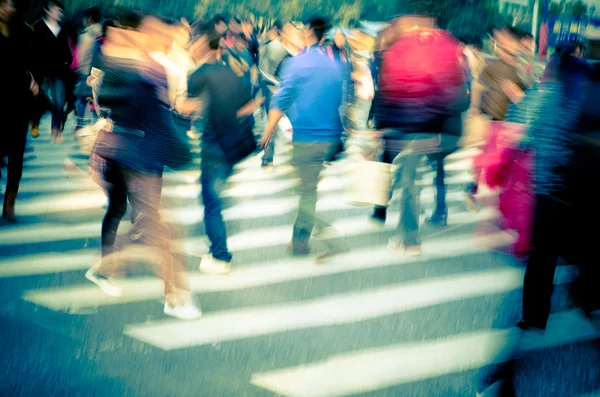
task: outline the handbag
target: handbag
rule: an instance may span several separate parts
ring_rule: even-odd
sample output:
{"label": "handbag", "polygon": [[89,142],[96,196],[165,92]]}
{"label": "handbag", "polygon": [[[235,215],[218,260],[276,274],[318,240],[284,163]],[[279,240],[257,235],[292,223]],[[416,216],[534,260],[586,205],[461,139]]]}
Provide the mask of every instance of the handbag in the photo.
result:
{"label": "handbag", "polygon": [[160,143],[160,148],[157,154],[160,161],[169,168],[176,169],[183,168],[191,162],[193,157],[190,145],[185,134],[182,134],[177,127],[175,120],[176,115],[171,112],[171,116],[166,124],[165,128],[161,130],[162,135]]}

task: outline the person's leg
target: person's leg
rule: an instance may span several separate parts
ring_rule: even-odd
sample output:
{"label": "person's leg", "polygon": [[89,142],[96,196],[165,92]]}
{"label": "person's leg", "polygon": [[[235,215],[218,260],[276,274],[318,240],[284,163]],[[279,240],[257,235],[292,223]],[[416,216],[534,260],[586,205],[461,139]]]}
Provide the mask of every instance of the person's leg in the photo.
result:
{"label": "person's leg", "polygon": [[419,230],[420,200],[420,189],[417,183],[417,169],[421,159],[421,154],[412,153],[404,156],[401,163],[401,177],[400,182],[402,190],[401,205],[401,211],[400,222],[398,228],[402,237],[404,245],[408,247],[420,245]]}
{"label": "person's leg", "polygon": [[561,237],[563,232],[560,213],[568,211],[567,205],[547,195],[537,195],[534,218],[533,237],[532,245],[533,249],[529,257],[525,274],[523,290],[523,322],[525,327],[545,328],[551,309],[551,296],[554,284],[554,277],[560,250],[564,245],[565,241]]}
{"label": "person's leg", "polygon": [[66,96],[66,88],[64,80],[61,78],[53,78],[50,82],[50,86],[52,94],[52,119],[51,124],[52,136],[55,141],[59,142],[63,140],[62,135]]}
{"label": "person's leg", "polygon": [[436,175],[434,178],[435,198],[435,208],[431,217],[426,220],[433,225],[443,227],[447,225],[447,217],[448,213],[446,203],[446,192],[447,188],[445,182],[444,160],[446,156],[446,153],[439,153],[428,157],[433,162]]}
{"label": "person's leg", "polygon": [[108,207],[102,222],[101,237],[101,244],[102,260],[99,266],[94,269],[96,275],[106,278],[115,277],[120,270],[121,264],[115,259],[114,250],[119,224],[127,209],[127,186],[125,180],[125,174],[123,169],[113,161],[107,160],[103,160],[104,164],[102,177],[106,183],[105,190],[108,200]]}
{"label": "person's leg", "polygon": [[[374,210],[371,216],[371,220],[372,219],[379,222],[385,223],[387,216],[387,206],[374,206]],[[382,155],[381,162],[391,164],[395,156],[395,154],[388,151],[384,151]],[[394,191],[395,183],[390,189],[390,193],[389,197],[391,201]]]}
{"label": "person's leg", "polygon": [[102,256],[105,257],[114,252],[114,247],[120,222],[127,210],[127,194],[125,184],[116,185],[115,183],[107,192],[108,202],[108,207],[102,222],[101,242],[102,248]]}
{"label": "person's leg", "polygon": [[[277,135],[277,129],[272,136],[268,146],[264,148],[264,153],[262,159],[262,166],[265,167],[272,166],[274,161],[275,143]],[[272,98],[272,94],[268,87],[263,88],[263,94],[265,97],[265,101],[263,105],[267,116],[270,108],[270,102]]]}
{"label": "person's leg", "polygon": [[320,174],[324,166],[323,162],[327,160],[331,150],[331,145],[326,143],[294,143],[293,154],[293,164],[297,168],[301,181],[299,206],[297,215],[293,229],[293,235],[291,247],[292,253],[297,254],[307,254],[309,249],[308,244],[315,223],[315,219],[317,196],[317,187]]}
{"label": "person's leg", "polygon": [[214,259],[225,262],[231,262],[232,258],[232,254],[228,251],[226,227],[222,215],[222,203],[221,196],[227,179],[230,175],[232,171],[232,166],[222,161],[215,160],[211,161],[207,160],[203,160],[201,178],[202,191],[201,194],[204,207],[204,224],[206,233],[211,243],[210,251]]}
{"label": "person's leg", "polygon": [[2,217],[11,222],[17,221],[15,214],[15,203],[23,171],[23,165],[27,134],[28,123],[27,119],[18,115],[11,115],[12,119],[7,119],[6,136],[3,143],[6,145],[8,162],[7,167],[7,178]]}

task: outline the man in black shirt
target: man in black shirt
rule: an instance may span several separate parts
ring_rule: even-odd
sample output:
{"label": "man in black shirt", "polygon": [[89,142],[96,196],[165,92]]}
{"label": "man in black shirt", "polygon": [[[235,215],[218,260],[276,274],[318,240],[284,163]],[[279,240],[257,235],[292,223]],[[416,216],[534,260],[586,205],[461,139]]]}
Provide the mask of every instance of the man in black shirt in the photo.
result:
{"label": "man in black shirt", "polygon": [[227,247],[226,229],[221,212],[221,195],[226,181],[232,171],[234,164],[257,149],[252,132],[253,124],[252,112],[255,106],[251,99],[251,89],[228,67],[219,61],[221,35],[211,26],[201,28],[192,45],[192,55],[195,62],[204,61],[189,77],[188,86],[188,97],[200,99],[206,104],[205,109],[204,125],[199,127],[203,129],[201,171],[202,199],[204,206],[204,222],[206,233],[211,243],[210,253],[202,258],[200,268],[202,272],[213,274],[229,274],[232,256]]}
{"label": "man in black shirt", "polygon": [[[67,35],[61,24],[64,17],[64,7],[59,0],[48,0],[44,8],[45,16],[34,24],[34,49],[36,56],[34,75],[37,81],[44,81],[50,92],[52,99],[52,142],[63,142],[62,132],[64,127],[64,117],[66,98],[67,81],[71,72],[70,67],[73,59]],[[32,136],[37,137],[37,126],[35,122],[32,131]]]}

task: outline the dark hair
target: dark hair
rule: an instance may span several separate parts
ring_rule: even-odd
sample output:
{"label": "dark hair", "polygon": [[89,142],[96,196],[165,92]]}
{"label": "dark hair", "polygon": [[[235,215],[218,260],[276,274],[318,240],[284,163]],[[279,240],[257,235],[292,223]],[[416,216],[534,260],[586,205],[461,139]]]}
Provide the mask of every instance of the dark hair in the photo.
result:
{"label": "dark hair", "polygon": [[61,0],[47,0],[44,5],[44,10],[48,10],[51,8],[49,7],[55,6],[59,8],[64,11],[65,9],[64,5],[59,1]]}
{"label": "dark hair", "polygon": [[221,40],[222,38],[213,27],[206,33],[206,35],[208,40],[209,48],[212,50],[218,50],[220,47]]}
{"label": "dark hair", "polygon": [[409,0],[406,6],[408,15],[427,17],[436,17],[435,12],[435,6],[436,0]]}
{"label": "dark hair", "polygon": [[221,23],[221,22],[226,23],[228,23],[227,22],[224,16],[219,14],[218,14],[214,16],[213,20],[213,24],[215,25]]}
{"label": "dark hair", "polygon": [[283,30],[282,29],[282,24],[280,20],[275,20],[277,21],[274,21],[271,27],[271,31],[273,29],[277,29],[279,31]]}
{"label": "dark hair", "polygon": [[99,23],[101,20],[101,12],[99,8],[97,7],[92,7],[83,11],[83,19],[87,19],[93,23]]}
{"label": "dark hair", "polygon": [[320,42],[330,28],[329,22],[323,17],[314,16],[309,18],[305,24],[308,27],[313,30],[316,37],[319,42]]}
{"label": "dark hair", "polygon": [[229,21],[229,22],[233,21],[238,24],[241,24],[241,20],[239,18],[235,17],[231,17]]}
{"label": "dark hair", "polygon": [[120,28],[137,30],[142,23],[145,17],[143,13],[136,11],[125,9],[120,12],[117,18],[116,25]]}

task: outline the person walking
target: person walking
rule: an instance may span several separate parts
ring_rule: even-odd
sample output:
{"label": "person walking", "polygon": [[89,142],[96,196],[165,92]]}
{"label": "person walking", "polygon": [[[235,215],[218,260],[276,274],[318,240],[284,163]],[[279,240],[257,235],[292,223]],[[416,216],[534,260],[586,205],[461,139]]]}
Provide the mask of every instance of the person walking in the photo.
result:
{"label": "person walking", "polygon": [[[264,110],[268,114],[273,96],[279,89],[282,66],[285,60],[294,56],[293,48],[289,42],[291,31],[296,29],[289,23],[282,30],[280,21],[276,21],[269,32],[269,42],[265,44],[262,50],[259,63],[259,77],[262,95],[265,99],[263,106]],[[274,165],[275,143],[275,134],[264,150],[261,166],[265,169],[272,169]]]}
{"label": "person walking", "polygon": [[93,55],[96,43],[102,35],[101,16],[100,10],[95,6],[84,11],[83,16],[85,28],[78,38],[76,54],[77,61],[75,91],[75,112],[77,119],[77,128],[82,127],[82,121],[85,116],[88,99],[92,97],[91,91],[87,85],[86,81],[90,74]]}
{"label": "person walking", "polygon": [[[383,162],[398,164],[397,179],[402,189],[401,204],[401,216],[398,228],[400,235],[397,245],[408,255],[421,255],[421,242],[419,233],[420,197],[417,168],[423,156],[439,154],[442,159],[444,153],[456,147],[459,137],[447,132],[459,128],[461,113],[468,108],[467,85],[460,54],[460,43],[447,31],[437,28],[435,19],[427,2],[414,2],[412,16],[401,17],[393,26],[397,26],[398,31],[389,37],[381,58],[377,96],[374,106],[376,129],[380,131],[383,139]],[[373,212],[372,219],[381,222],[386,222],[387,207],[379,206]],[[443,177],[443,163],[439,162],[441,173]],[[442,179],[438,173],[438,184],[442,184]],[[438,187],[438,193],[446,191]]]}
{"label": "person walking", "polygon": [[[60,143],[64,141],[62,134],[64,128],[65,110],[70,69],[73,59],[67,32],[63,28],[61,24],[64,18],[64,7],[59,0],[48,0],[44,7],[44,17],[33,24],[35,64],[34,75],[37,81],[44,81],[44,85],[48,88],[52,102],[52,113],[51,136],[52,142]],[[35,120],[32,126],[32,136],[37,137],[39,133],[39,120]]]}
{"label": "person walking", "polygon": [[[313,17],[307,21],[304,32],[305,48],[303,53],[286,61],[283,67],[280,91],[274,96],[268,116],[264,133],[259,143],[262,148],[268,145],[279,121],[286,113],[293,127],[293,162],[300,176],[301,182],[299,208],[293,228],[292,240],[287,248],[293,256],[310,254],[309,241],[315,225],[320,229],[328,227],[327,223],[316,217],[317,187],[324,163],[333,160],[343,147],[341,141],[343,129],[340,113],[343,97],[343,87],[347,72],[342,64],[329,57],[325,48],[320,46],[326,33],[330,27],[328,21],[320,17]],[[322,260],[340,251],[330,245],[327,250],[316,258]]]}
{"label": "person walking", "polygon": [[129,235],[132,240],[157,250],[160,263],[152,262],[155,271],[164,280],[165,296],[164,314],[188,321],[201,317],[201,311],[193,302],[190,294],[187,270],[173,252],[172,241],[173,229],[162,221],[158,211],[160,206],[163,170],[167,157],[177,155],[168,149],[176,134],[169,109],[165,69],[147,54],[153,51],[152,42],[144,31],[150,30],[143,24],[149,22],[143,16],[132,12],[126,12],[120,18],[120,28],[109,28],[107,40],[94,64],[90,83],[97,92],[99,104],[110,117],[105,128],[99,133],[90,160],[93,179],[104,188],[108,199],[108,207],[102,223],[102,262],[88,270],[86,278],[100,287],[107,295],[120,296],[123,289],[113,280],[125,265],[119,252],[115,251],[115,242],[119,224],[126,211],[128,201],[131,207],[133,228]]}
{"label": "person walking", "polygon": [[31,38],[32,32],[23,22],[16,20],[13,0],[0,0],[0,54],[3,60],[0,64],[0,86],[2,90],[0,94],[0,116],[3,121],[0,127],[0,158],[6,156],[8,160],[6,189],[4,194],[2,218],[10,222],[16,222],[15,204],[23,169],[23,164],[28,128],[29,112],[35,98],[39,93],[39,87],[30,71]]}
{"label": "person walking", "polygon": [[205,105],[205,114],[202,127],[201,150],[201,194],[204,207],[204,227],[210,243],[210,253],[202,257],[200,265],[200,272],[217,275],[227,275],[231,269],[232,255],[228,248],[226,227],[222,215],[222,195],[225,183],[232,172],[234,165],[255,151],[257,147],[252,130],[254,126],[253,111],[260,104],[252,101],[251,88],[225,64],[220,61],[221,35],[211,26],[201,26],[195,34],[192,44],[192,57],[196,63],[200,63],[190,75],[188,81],[188,97],[202,100]]}

